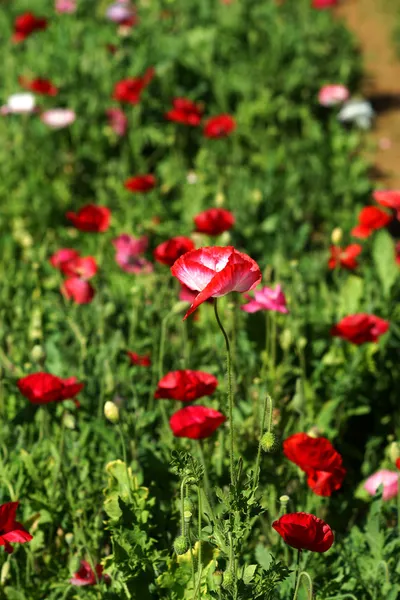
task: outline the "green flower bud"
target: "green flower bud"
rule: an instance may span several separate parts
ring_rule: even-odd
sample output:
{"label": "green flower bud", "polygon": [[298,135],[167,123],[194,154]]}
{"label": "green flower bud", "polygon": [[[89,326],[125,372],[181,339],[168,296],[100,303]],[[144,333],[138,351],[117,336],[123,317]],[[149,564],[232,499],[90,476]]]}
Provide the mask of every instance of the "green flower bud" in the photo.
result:
{"label": "green flower bud", "polygon": [[193,503],[191,499],[187,497],[185,497],[184,500],[184,511],[187,511],[192,512],[193,510]]}
{"label": "green flower bud", "polygon": [[218,587],[221,586],[223,579],[223,572],[219,570],[216,570],[213,574],[213,579],[214,585]]}
{"label": "green flower bud", "polygon": [[278,441],[276,435],[271,431],[267,431],[262,437],[260,443],[262,450],[266,452],[274,452],[276,449],[278,445]]}
{"label": "green flower bud", "polygon": [[228,589],[232,587],[234,582],[234,575],[232,570],[230,569],[229,569],[224,572],[223,577],[223,588]]}
{"label": "green flower bud", "polygon": [[118,423],[119,419],[119,410],[117,405],[111,401],[107,401],[104,406],[104,414],[107,419],[112,423]]}
{"label": "green flower bud", "polygon": [[181,555],[186,553],[188,551],[189,547],[188,542],[185,536],[181,536],[177,537],[174,541],[173,546],[175,551],[177,555]]}

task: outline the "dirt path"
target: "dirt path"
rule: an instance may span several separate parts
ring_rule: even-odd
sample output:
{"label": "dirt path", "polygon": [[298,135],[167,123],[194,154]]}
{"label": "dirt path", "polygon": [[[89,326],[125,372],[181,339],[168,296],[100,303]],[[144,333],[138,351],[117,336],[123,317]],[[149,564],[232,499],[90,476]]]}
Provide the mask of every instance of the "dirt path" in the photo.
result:
{"label": "dirt path", "polygon": [[388,3],[384,0],[342,0],[342,4],[337,11],[338,15],[345,20],[348,26],[355,34],[359,41],[364,58],[364,62],[366,73],[363,92],[371,101],[377,114],[374,130],[371,135],[374,145],[372,160],[375,166],[373,177],[385,186],[400,189],[400,59],[396,56],[392,37],[395,20]]}

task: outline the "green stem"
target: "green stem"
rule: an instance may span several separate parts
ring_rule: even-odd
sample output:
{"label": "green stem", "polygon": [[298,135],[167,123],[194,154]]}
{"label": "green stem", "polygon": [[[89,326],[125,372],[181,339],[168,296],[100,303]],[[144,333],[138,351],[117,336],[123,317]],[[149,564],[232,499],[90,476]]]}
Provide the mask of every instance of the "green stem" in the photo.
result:
{"label": "green stem", "polygon": [[199,600],[201,600],[201,586],[202,564],[202,547],[201,543],[202,527],[202,516],[201,493],[201,489],[198,485],[198,538],[199,542],[198,553],[198,592]]}
{"label": "green stem", "polygon": [[[170,317],[173,313],[171,310],[163,319],[161,325],[160,345],[159,349],[158,366],[158,375],[160,381],[163,375],[163,365],[165,346],[166,329],[167,323]],[[167,440],[171,438],[171,432],[169,422],[165,405],[162,400],[159,404],[164,425],[167,436]]]}
{"label": "green stem", "polygon": [[204,475],[205,493],[210,504],[212,508],[214,508],[212,495],[211,490],[210,482],[209,480],[207,467],[204,455],[203,449],[202,440],[198,440],[198,448],[200,457],[200,461],[203,467],[204,471]]}
{"label": "green stem", "polygon": [[295,590],[293,598],[293,600],[297,600],[297,598],[299,590],[302,577],[305,579],[308,585],[307,596],[308,596],[308,600],[312,600],[313,596],[313,586],[312,581],[310,575],[306,572],[304,571],[299,574],[297,581],[297,584]]}
{"label": "green stem", "polygon": [[397,502],[397,511],[398,523],[397,521],[398,532],[399,538],[400,536],[400,470],[398,470],[398,483]]}
{"label": "green stem", "polygon": [[184,505],[185,487],[187,478],[185,477],[184,477],[181,484],[181,534],[182,536],[186,536],[186,530],[184,516]]}
{"label": "green stem", "polygon": [[226,346],[227,362],[228,398],[228,406],[230,429],[230,438],[229,442],[230,448],[230,473],[232,486],[235,486],[234,463],[234,434],[233,411],[233,405],[234,401],[233,396],[232,369],[231,362],[231,352],[229,339],[220,319],[218,312],[218,308],[217,297],[214,300],[214,310],[216,319],[219,327],[224,337]]}
{"label": "green stem", "polygon": [[130,484],[130,479],[128,466],[127,459],[126,445],[122,430],[121,424],[117,422],[116,427],[121,441],[121,445],[123,460],[125,467],[127,479],[128,490],[129,500],[132,501],[132,498]]}
{"label": "green stem", "polygon": [[258,485],[260,469],[261,447],[261,440],[263,436],[265,427],[266,415],[268,409],[268,420],[267,431],[271,431],[272,423],[272,407],[273,405],[271,397],[267,394],[265,397],[263,408],[261,428],[260,435],[260,440],[257,455],[255,467],[254,476],[253,491],[255,492]]}
{"label": "green stem", "polygon": [[301,554],[301,550],[298,550],[297,553],[296,565],[295,570],[295,583],[293,600],[295,600],[297,596],[298,589],[300,577],[299,574],[300,573],[299,569]]}

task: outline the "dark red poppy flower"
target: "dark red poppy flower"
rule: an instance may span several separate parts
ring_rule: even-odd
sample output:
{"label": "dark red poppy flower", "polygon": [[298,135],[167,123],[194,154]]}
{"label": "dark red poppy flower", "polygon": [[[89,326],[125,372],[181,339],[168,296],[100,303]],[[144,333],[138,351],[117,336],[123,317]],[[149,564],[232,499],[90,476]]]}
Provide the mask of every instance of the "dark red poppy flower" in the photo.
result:
{"label": "dark red poppy flower", "polygon": [[33,404],[47,404],[51,402],[58,402],[67,399],[74,398],[83,388],[85,384],[78,383],[75,377],[64,379],[45,372],[39,372],[24,377],[18,380],[17,385],[21,393]]}
{"label": "dark red poppy flower", "polygon": [[389,328],[389,322],[371,314],[359,313],[360,314],[350,315],[342,319],[339,323],[332,327],[331,334],[334,336],[340,337],[357,345],[369,342],[376,342],[380,336],[384,334]]}
{"label": "dark red poppy flower", "polygon": [[323,553],[330,549],[334,541],[333,533],[330,527],[327,523],[313,515],[303,512],[297,512],[284,515],[272,523],[272,527],[276,530],[288,545],[299,550],[309,550],[315,552]]}
{"label": "dark red poppy flower", "polygon": [[236,124],[234,118],[227,114],[221,114],[221,115],[209,118],[205,124],[203,131],[205,137],[212,138],[220,138],[225,137],[235,130]]}
{"label": "dark red poppy flower", "polygon": [[15,19],[14,24],[14,32],[12,38],[13,43],[18,43],[24,40],[34,32],[40,30],[46,29],[48,25],[48,21],[44,18],[35,16],[32,12],[27,12],[20,15]]}
{"label": "dark red poppy flower", "polygon": [[235,222],[235,218],[231,212],[222,208],[211,208],[194,217],[194,222],[196,226],[196,231],[202,233],[214,236],[218,235],[232,228]]}
{"label": "dark red poppy flower", "polygon": [[132,364],[134,365],[146,367],[150,367],[151,365],[151,357],[148,355],[140,355],[134,352],[128,351],[126,353],[130,359]]}
{"label": "dark red poppy flower", "polygon": [[309,486],[317,495],[324,496],[331,496],[332,492],[337,491],[342,485],[346,472],[342,465],[342,456],[337,452],[328,439],[321,437],[314,438],[304,433],[297,433],[286,439],[283,443],[283,450],[286,457],[292,462],[301,468],[307,475],[307,482]]}
{"label": "dark red poppy flower", "polygon": [[62,270],[63,266],[70,261],[79,257],[79,252],[73,249],[67,248],[62,248],[57,251],[52,255],[50,259],[50,263],[53,267],[57,269]]}
{"label": "dark red poppy flower", "polygon": [[78,277],[82,279],[86,280],[90,279],[95,276],[98,270],[98,266],[95,258],[90,256],[88,257],[80,257],[78,256],[64,262],[60,265],[60,269],[63,273],[65,275],[69,277]]}
{"label": "dark red poppy flower", "polygon": [[37,78],[30,80],[25,77],[19,77],[18,79],[19,83],[23,88],[31,91],[37,94],[48,96],[56,96],[59,90],[51,81],[43,78]]}
{"label": "dark red poppy flower", "polygon": [[328,8],[338,5],[338,0],[312,0],[312,4],[313,8],[317,9],[321,9]]}
{"label": "dark red poppy flower", "polygon": [[351,232],[354,237],[363,238],[369,237],[373,232],[386,226],[392,219],[392,217],[382,210],[373,206],[369,206],[362,209],[358,219],[359,223],[356,227],[353,228]]}
{"label": "dark red poppy flower", "polygon": [[111,212],[107,207],[89,204],[81,208],[78,213],[68,212],[66,214],[67,219],[71,221],[74,226],[81,231],[90,232],[104,232],[109,228],[111,216]]}
{"label": "dark red poppy flower", "polygon": [[226,418],[222,413],[213,409],[202,406],[187,406],[174,413],[170,419],[170,427],[175,437],[183,437],[193,439],[203,439],[211,436],[221,424],[225,422]]}
{"label": "dark red poppy flower", "polygon": [[397,458],[395,462],[396,467],[399,471],[400,469],[400,458]]}
{"label": "dark red poppy flower", "polygon": [[154,69],[149,67],[143,77],[137,77],[127,78],[116,83],[113,94],[113,98],[118,101],[135,105],[139,103],[143,91],[154,77]]}
{"label": "dark red poppy flower", "polygon": [[400,221],[400,190],[379,190],[374,192],[373,197],[376,202],[381,205],[396,211],[396,216]]}
{"label": "dark red poppy flower", "polygon": [[202,110],[200,106],[188,99],[184,98],[175,98],[173,101],[173,109],[167,112],[165,116],[168,120],[176,122],[187,125],[196,126],[200,125],[202,114]]}
{"label": "dark red poppy flower", "polygon": [[247,255],[236,250],[231,246],[225,247],[207,247],[185,253],[174,264],[171,268],[172,275],[176,277],[180,282],[191,289],[199,292],[186,314],[184,319],[194,312],[198,306],[210,298],[220,297],[234,291],[243,292],[253,289],[260,283],[262,275],[257,263]]}
{"label": "dark red poppy flower", "polygon": [[103,578],[103,568],[99,563],[95,567],[95,571],[93,571],[92,566],[86,561],[81,559],[80,567],[79,569],[70,580],[70,584],[77,586],[85,586],[94,585]]}
{"label": "dark red poppy flower", "polygon": [[345,248],[341,248],[334,245],[330,246],[330,257],[328,263],[329,269],[334,269],[338,267],[342,267],[351,270],[357,268],[358,264],[356,259],[362,251],[362,246],[358,244],[351,244]]}
{"label": "dark red poppy flower", "polygon": [[79,277],[73,277],[69,278],[65,280],[61,286],[61,292],[64,297],[72,300],[77,304],[86,304],[90,303],[93,299],[95,294],[95,290],[90,283]]}
{"label": "dark red poppy flower", "polygon": [[184,402],[191,402],[201,397],[212,394],[218,385],[218,380],[212,375],[206,372],[189,370],[178,370],[167,373],[158,383],[156,391],[153,397],[161,399],[172,399]]}
{"label": "dark red poppy flower", "polygon": [[396,244],[395,249],[395,258],[398,265],[400,266],[400,242],[399,240]]}
{"label": "dark red poppy flower", "polygon": [[4,546],[7,553],[12,553],[13,549],[10,543],[25,543],[31,541],[33,538],[25,528],[16,519],[16,513],[19,503],[20,502],[11,502],[0,505],[0,546]]}
{"label": "dark red poppy flower", "polygon": [[158,245],[155,249],[153,255],[155,260],[165,265],[172,266],[177,259],[188,251],[195,250],[194,242],[189,238],[182,236],[176,236]]}
{"label": "dark red poppy flower", "polygon": [[130,178],[125,181],[124,186],[128,190],[133,192],[144,193],[151,191],[155,187],[156,183],[156,179],[154,175],[150,174],[142,175],[135,176]]}

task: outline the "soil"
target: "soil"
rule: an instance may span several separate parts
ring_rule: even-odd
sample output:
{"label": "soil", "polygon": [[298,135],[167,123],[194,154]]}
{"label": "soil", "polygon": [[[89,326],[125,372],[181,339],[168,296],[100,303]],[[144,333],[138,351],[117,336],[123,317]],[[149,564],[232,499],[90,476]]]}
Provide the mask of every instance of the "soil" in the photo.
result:
{"label": "soil", "polygon": [[347,25],[354,33],[359,42],[364,61],[364,66],[366,73],[362,92],[371,102],[377,115],[374,128],[371,134],[373,149],[373,154],[367,158],[373,161],[374,167],[372,175],[379,183],[379,187],[386,187],[394,189],[400,189],[400,60],[396,53],[393,41],[393,31],[396,16],[394,8],[384,0],[343,0],[341,5],[336,11],[337,15],[345,21]]}

